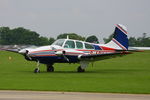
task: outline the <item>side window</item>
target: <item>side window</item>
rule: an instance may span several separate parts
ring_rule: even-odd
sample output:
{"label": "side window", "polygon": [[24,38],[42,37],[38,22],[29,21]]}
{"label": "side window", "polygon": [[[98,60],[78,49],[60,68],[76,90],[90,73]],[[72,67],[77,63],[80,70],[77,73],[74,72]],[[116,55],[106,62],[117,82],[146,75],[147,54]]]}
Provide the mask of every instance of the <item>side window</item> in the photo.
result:
{"label": "side window", "polygon": [[82,42],[80,42],[76,41],[76,45],[77,49],[83,49],[83,45]]}
{"label": "side window", "polygon": [[68,40],[67,40],[64,46],[64,48],[75,48],[75,44],[74,41]]}
{"label": "side window", "polygon": [[85,48],[88,49],[94,49],[94,47],[90,44],[85,43]]}

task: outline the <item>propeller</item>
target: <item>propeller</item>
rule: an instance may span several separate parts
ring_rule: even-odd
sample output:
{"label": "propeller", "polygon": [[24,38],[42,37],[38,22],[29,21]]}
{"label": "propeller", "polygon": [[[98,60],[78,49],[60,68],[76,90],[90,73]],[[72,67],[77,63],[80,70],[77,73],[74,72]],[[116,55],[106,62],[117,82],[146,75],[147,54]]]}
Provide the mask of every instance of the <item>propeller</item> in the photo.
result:
{"label": "propeller", "polygon": [[63,56],[65,60],[69,62],[69,60],[63,53],[62,57]]}
{"label": "propeller", "polygon": [[29,55],[29,51],[27,49],[24,54],[26,60],[30,60],[31,62],[32,59]]}

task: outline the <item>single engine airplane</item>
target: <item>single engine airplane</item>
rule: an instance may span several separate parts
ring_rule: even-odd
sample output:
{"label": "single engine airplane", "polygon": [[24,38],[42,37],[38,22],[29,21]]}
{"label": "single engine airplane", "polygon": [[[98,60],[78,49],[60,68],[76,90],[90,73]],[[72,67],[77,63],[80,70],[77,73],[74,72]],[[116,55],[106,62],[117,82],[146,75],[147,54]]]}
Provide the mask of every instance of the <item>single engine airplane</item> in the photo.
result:
{"label": "single engine airplane", "polygon": [[39,65],[41,63],[46,65],[47,67],[47,72],[53,72],[54,70],[53,64],[56,63],[80,63],[80,65],[77,69],[77,72],[84,72],[89,63],[92,62],[101,60],[108,59],[115,57],[119,57],[131,53],[129,49],[128,51],[128,44],[127,31],[126,27],[121,24],[116,24],[116,25],[113,38],[112,39],[109,43],[105,44],[98,44],[90,43],[83,41],[75,40],[67,38],[68,39],[59,39],[55,41],[52,45],[38,47],[36,48],[27,48],[16,51],[12,50],[7,50],[9,51],[13,51],[21,54],[24,55],[25,59],[31,61],[35,61],[37,62],[37,66],[34,71],[36,73],[40,72]]}

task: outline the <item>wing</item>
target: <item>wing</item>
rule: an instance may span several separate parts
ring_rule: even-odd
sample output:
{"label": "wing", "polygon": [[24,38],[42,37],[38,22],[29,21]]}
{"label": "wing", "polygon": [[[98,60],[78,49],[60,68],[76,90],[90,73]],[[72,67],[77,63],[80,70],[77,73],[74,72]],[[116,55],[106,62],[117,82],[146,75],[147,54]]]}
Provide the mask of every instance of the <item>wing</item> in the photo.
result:
{"label": "wing", "polygon": [[4,51],[8,51],[18,53],[19,50],[17,49],[1,49]]}
{"label": "wing", "polygon": [[20,51],[17,49],[0,49],[2,51],[8,51],[18,53]]}
{"label": "wing", "polygon": [[123,51],[119,52],[110,53],[98,54],[94,54],[82,55],[78,58],[81,60],[92,61],[96,61],[101,60],[108,59],[120,56],[120,57],[126,55],[127,54],[131,54],[131,53],[126,51]]}

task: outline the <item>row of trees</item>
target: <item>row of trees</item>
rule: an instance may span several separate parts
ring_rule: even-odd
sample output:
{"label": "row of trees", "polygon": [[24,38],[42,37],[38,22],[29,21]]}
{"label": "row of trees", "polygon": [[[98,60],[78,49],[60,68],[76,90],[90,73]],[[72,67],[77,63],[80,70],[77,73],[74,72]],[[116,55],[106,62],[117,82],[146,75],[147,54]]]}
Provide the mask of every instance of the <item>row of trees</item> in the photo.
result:
{"label": "row of trees", "polygon": [[[0,45],[35,45],[39,46],[40,45],[48,45],[52,44],[55,40],[55,39],[51,37],[49,38],[41,36],[36,32],[26,29],[22,27],[18,27],[18,28],[11,29],[8,27],[0,27]],[[87,40],[87,42],[92,42],[99,43],[98,40],[99,39],[95,36],[94,35],[87,38],[87,39],[84,37],[74,33],[66,33],[58,35],[56,39],[60,39],[68,37],[66,36],[68,35],[70,39],[82,40],[83,41]]]}
{"label": "row of trees", "polygon": [[136,37],[130,37],[129,40],[129,45],[132,46],[141,47],[139,46],[144,47],[150,47],[150,37],[147,36],[147,33],[143,33],[142,37],[134,38]]}
{"label": "row of trees", "polygon": [[[147,33],[143,33],[142,36],[137,38],[133,37],[129,37],[129,46],[136,47],[150,47],[150,37],[147,36]],[[114,34],[112,34],[107,38],[105,38],[103,39],[105,43],[108,43],[112,38]]]}
{"label": "row of trees", "polygon": [[[36,32],[26,29],[22,27],[18,27],[18,28],[11,29],[8,27],[0,27],[0,45],[38,45],[36,46],[43,45],[48,45],[52,44],[55,40],[55,39],[51,37],[49,38],[41,36]],[[58,35],[56,39],[60,39],[68,37],[66,36],[68,35],[70,39],[73,39],[85,41],[93,43],[99,43],[99,42],[98,38],[94,35],[90,36],[86,38],[75,33],[66,33]],[[130,37],[129,40],[129,45],[132,46],[141,46],[145,47],[149,46],[150,48],[150,37],[147,37],[147,33],[143,33],[143,36],[141,37],[136,38],[134,37]],[[112,34],[107,38],[105,38],[103,39],[105,43],[108,43],[111,39],[113,36],[113,34]]]}
{"label": "row of trees", "polygon": [[53,38],[49,38],[41,36],[37,33],[33,31],[31,31],[27,29],[25,29],[21,27],[13,29],[11,29],[8,27],[0,27],[0,44],[5,45],[11,45],[15,44],[19,45],[17,44],[26,45],[47,45],[52,43],[56,40]]}

